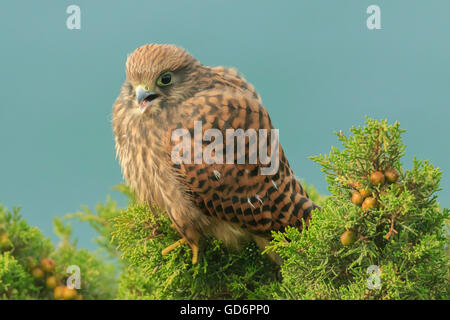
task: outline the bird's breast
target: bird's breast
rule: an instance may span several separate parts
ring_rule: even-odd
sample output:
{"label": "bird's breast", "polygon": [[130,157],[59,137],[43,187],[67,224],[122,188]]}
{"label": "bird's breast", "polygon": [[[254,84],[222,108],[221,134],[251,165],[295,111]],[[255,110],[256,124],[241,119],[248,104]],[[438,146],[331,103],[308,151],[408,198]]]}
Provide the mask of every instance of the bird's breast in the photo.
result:
{"label": "bird's breast", "polygon": [[119,125],[120,129],[116,131],[115,139],[116,141],[116,153],[122,169],[123,176],[129,186],[136,194],[140,201],[156,204],[162,208],[166,208],[163,191],[169,173],[164,171],[168,165],[165,161],[166,157],[165,146],[163,145],[164,135],[162,132],[158,132],[158,127],[154,125],[150,119],[141,118],[130,119],[124,118]]}

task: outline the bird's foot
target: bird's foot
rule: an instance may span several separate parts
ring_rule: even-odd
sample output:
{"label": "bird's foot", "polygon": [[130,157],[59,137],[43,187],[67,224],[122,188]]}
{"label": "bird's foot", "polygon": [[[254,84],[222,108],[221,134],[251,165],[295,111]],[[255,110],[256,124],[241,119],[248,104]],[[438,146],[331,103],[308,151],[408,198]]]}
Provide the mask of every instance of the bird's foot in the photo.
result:
{"label": "bird's foot", "polygon": [[[181,238],[181,239],[175,242],[164,249],[162,251],[162,255],[165,255],[169,253],[177,247],[187,242],[186,238]],[[197,245],[188,243],[190,245],[193,255],[192,260],[192,264],[196,264],[198,261],[198,253],[199,249]]]}
{"label": "bird's foot", "polygon": [[169,253],[173,250],[180,245],[184,244],[186,241],[186,239],[185,238],[181,238],[181,239],[175,242],[164,249],[162,251],[162,255],[165,255]]}

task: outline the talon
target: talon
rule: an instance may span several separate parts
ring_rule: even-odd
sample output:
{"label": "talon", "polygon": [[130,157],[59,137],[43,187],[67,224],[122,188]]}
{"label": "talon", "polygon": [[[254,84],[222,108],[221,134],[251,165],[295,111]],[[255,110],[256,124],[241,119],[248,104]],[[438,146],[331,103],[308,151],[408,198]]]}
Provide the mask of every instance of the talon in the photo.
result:
{"label": "talon", "polygon": [[180,245],[181,245],[187,242],[185,238],[181,238],[181,239],[175,242],[164,249],[162,251],[162,255],[166,255],[167,254],[173,250]]}

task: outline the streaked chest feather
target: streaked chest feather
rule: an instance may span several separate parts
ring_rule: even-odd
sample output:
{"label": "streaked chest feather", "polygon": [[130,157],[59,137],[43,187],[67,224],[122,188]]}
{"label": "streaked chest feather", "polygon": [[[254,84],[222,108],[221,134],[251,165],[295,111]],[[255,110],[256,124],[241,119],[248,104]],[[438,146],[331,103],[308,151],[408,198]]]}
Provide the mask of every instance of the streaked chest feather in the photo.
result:
{"label": "streaked chest feather", "polygon": [[115,128],[116,151],[122,170],[124,178],[132,190],[136,192],[140,201],[156,204],[162,208],[166,208],[167,203],[165,195],[163,190],[167,189],[167,182],[174,179],[172,171],[166,160],[167,156],[164,144],[164,133],[159,131],[158,127],[150,119],[136,115],[129,115],[122,117],[115,118]]}

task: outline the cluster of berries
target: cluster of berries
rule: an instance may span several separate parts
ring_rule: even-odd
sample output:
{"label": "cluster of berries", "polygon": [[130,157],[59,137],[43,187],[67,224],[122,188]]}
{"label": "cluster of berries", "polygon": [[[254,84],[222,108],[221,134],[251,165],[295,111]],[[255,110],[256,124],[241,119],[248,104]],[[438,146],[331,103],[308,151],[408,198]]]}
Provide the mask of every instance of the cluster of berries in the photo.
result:
{"label": "cluster of berries", "polygon": [[[365,213],[371,209],[376,209],[378,206],[378,202],[377,197],[374,193],[374,191],[369,188],[361,188],[361,186],[357,181],[352,187],[357,190],[352,193],[351,200],[354,204],[361,207]],[[369,179],[371,187],[377,187],[380,189],[387,183],[393,183],[397,182],[399,178],[399,174],[396,170],[391,168],[384,171],[384,173],[381,171],[376,171],[372,172]],[[351,245],[356,241],[357,237],[356,233],[352,230],[346,230],[341,236],[341,243],[345,246]]]}
{"label": "cluster of berries", "polygon": [[82,300],[82,295],[78,293],[76,289],[61,284],[60,276],[54,275],[56,266],[54,260],[47,258],[43,258],[40,262],[39,266],[36,265],[34,260],[32,257],[28,257],[28,265],[31,271],[32,276],[36,281],[41,282],[45,280],[45,284],[48,290],[53,290],[54,299],[59,300]]}

